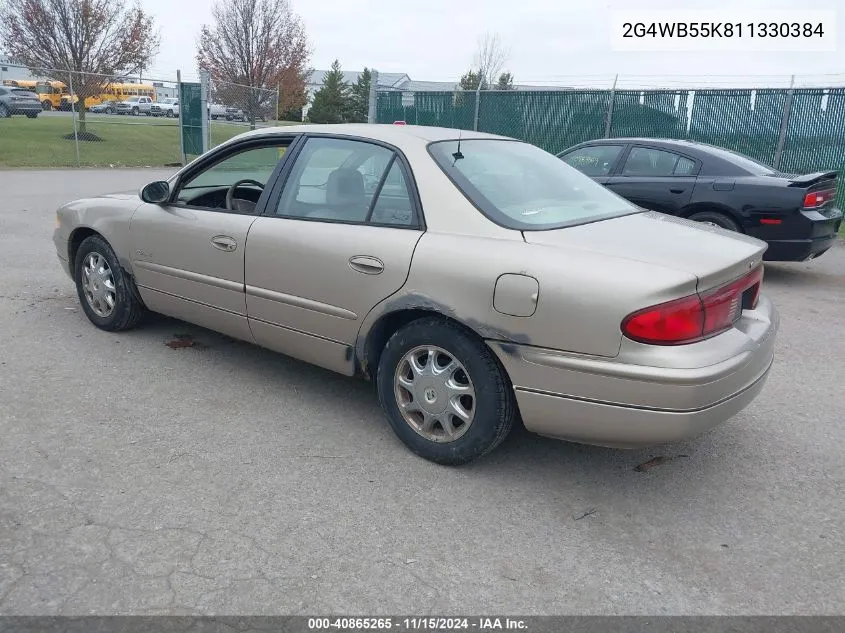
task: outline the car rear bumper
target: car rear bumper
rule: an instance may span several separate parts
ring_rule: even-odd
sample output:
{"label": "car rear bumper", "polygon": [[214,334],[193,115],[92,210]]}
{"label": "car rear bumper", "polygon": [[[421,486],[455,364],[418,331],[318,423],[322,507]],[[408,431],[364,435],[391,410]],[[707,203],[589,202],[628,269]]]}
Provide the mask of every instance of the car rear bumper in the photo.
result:
{"label": "car rear bumper", "polygon": [[[746,312],[735,329],[716,337],[690,345],[658,348],[625,342],[618,358],[599,358],[499,342],[488,342],[503,364],[513,384],[524,425],[529,431],[551,437],[590,444],[626,448],[655,445],[696,436],[726,421],[747,406],[763,388],[773,361],[778,319],[777,311],[768,299],[761,297],[757,310]],[[623,356],[628,358],[651,359],[651,364],[622,361]]]}
{"label": "car rear bumper", "polygon": [[10,110],[11,114],[23,114],[40,113],[43,109],[41,104],[39,101],[38,103],[26,104],[14,104],[10,106]]}
{"label": "car rear bumper", "polygon": [[825,237],[793,240],[773,240],[768,242],[769,247],[764,255],[764,261],[806,261],[820,256],[828,250],[833,245],[837,238],[836,233]]}
{"label": "car rear bumper", "polygon": [[804,210],[797,214],[784,216],[779,224],[752,226],[746,228],[747,234],[767,242],[769,246],[764,255],[765,261],[804,261],[818,257],[830,248],[834,243],[843,220],[842,211],[836,208],[829,208],[821,212],[817,210]]}

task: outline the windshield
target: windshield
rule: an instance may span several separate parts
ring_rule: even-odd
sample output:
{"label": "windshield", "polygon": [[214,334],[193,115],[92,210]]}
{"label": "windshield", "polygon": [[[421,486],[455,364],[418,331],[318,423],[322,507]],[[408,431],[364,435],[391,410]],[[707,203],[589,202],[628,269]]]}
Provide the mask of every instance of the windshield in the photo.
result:
{"label": "windshield", "polygon": [[140,97],[134,96],[133,97],[129,97],[129,98],[125,100],[128,102],[135,102],[139,101]]}
{"label": "windshield", "polygon": [[476,139],[460,141],[455,140],[435,142],[429,145],[431,155],[469,200],[491,220],[505,227],[518,230],[540,230],[558,228],[640,212],[641,210],[605,188],[553,155],[535,146],[519,141]]}

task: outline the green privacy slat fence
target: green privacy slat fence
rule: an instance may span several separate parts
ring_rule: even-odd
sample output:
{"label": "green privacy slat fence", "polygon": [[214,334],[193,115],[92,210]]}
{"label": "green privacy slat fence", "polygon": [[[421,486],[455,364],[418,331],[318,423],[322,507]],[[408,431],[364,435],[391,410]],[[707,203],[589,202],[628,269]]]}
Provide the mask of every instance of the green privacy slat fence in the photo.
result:
{"label": "green privacy slat fence", "polygon": [[688,139],[721,146],[752,157],[787,173],[802,173],[834,169],[844,174],[840,179],[839,204],[845,207],[845,88],[815,88],[790,91],[785,89],[626,90],[481,91],[476,117],[476,95],[473,91],[407,93],[384,91],[378,92],[376,119],[380,124],[403,120],[409,124],[432,125],[487,132],[525,140],[551,152],[558,152],[577,143],[606,136],[610,118],[609,137],[639,136]]}

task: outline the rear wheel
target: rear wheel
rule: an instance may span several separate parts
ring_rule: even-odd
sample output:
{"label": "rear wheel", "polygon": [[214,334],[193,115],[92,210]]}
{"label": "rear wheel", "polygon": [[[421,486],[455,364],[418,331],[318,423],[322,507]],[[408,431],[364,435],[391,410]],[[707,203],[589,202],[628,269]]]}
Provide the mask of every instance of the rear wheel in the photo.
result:
{"label": "rear wheel", "polygon": [[470,462],[490,452],[502,442],[511,430],[516,414],[516,404],[512,387],[494,355],[475,335],[456,323],[437,317],[429,317],[412,322],[399,330],[390,338],[381,355],[376,379],[380,404],[397,436],[417,455],[439,464],[458,465]]}
{"label": "rear wheel", "polygon": [[139,297],[132,278],[122,269],[113,250],[105,239],[98,235],[93,235],[83,240],[75,257],[75,276],[80,303],[89,320],[98,328],[109,331],[119,331],[133,328],[139,323],[146,311]]}
{"label": "rear wheel", "polygon": [[740,227],[734,219],[725,214],[714,211],[705,211],[692,214],[688,219],[710,225],[719,227],[734,232],[740,232]]}

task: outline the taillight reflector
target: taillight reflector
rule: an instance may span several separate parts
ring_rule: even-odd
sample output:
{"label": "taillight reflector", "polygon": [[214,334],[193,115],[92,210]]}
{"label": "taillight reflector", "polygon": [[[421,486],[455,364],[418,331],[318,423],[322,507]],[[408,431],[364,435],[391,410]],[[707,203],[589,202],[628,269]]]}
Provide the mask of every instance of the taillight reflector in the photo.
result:
{"label": "taillight reflector", "polygon": [[729,329],[739,317],[743,309],[753,309],[757,305],[763,270],[761,266],[748,274],[717,289],[664,303],[632,313],[622,323],[622,332],[630,339],[644,343],[660,345],[674,345],[692,343],[715,335]]}
{"label": "taillight reflector", "polygon": [[761,220],[760,218],[760,223],[764,225],[778,225],[782,223],[782,219],[770,218],[762,218]]}

